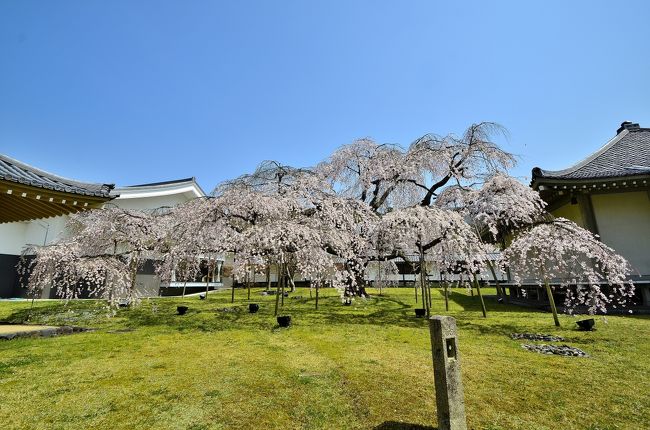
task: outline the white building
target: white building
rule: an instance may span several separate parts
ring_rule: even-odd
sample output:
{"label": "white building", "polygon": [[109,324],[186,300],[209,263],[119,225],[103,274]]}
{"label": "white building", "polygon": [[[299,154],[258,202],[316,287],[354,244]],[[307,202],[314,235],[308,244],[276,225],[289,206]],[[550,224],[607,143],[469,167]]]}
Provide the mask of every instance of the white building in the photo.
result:
{"label": "white building", "polygon": [[[25,296],[26,290],[21,287],[16,268],[21,253],[28,244],[43,245],[52,243],[65,234],[65,225],[69,214],[91,208],[113,205],[126,209],[152,210],[164,207],[172,207],[206,195],[194,178],[114,188],[113,184],[99,184],[85,183],[58,176],[0,154],[0,298]],[[156,296],[162,292],[173,294],[183,284],[175,283],[161,286],[160,280],[154,275],[152,261],[147,261],[137,275],[138,289],[141,295]],[[215,288],[222,285],[220,281],[221,263],[217,276],[198,279],[196,284],[188,283],[187,288]],[[43,297],[54,297],[54,291],[43,291]]]}

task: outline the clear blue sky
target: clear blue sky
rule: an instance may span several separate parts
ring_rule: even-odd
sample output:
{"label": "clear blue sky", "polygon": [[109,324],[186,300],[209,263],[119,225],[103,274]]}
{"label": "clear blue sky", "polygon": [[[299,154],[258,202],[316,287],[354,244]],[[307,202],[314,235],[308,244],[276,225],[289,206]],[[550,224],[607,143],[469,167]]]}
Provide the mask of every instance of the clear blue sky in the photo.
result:
{"label": "clear blue sky", "polygon": [[273,159],[296,166],[311,166],[339,146],[361,137],[406,145],[423,133],[461,133],[471,122],[496,121],[512,133],[505,147],[523,158],[514,173],[524,179],[535,165],[550,169],[563,168],[591,153],[612,137],[621,121],[630,119],[650,128],[650,1],[487,1],[465,2],[406,1],[54,1],[6,0],[0,2],[0,152],[61,175],[94,182],[113,182],[124,185],[194,176],[207,191],[222,180],[251,171],[260,160]]}

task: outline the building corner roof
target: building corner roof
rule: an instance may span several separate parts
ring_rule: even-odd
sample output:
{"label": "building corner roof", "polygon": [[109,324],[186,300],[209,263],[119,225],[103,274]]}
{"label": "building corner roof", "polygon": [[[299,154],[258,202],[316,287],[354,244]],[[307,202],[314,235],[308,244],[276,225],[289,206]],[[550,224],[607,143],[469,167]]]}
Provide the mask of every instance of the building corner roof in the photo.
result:
{"label": "building corner roof", "polygon": [[602,180],[626,177],[650,176],[650,128],[642,128],[637,124],[624,122],[618,130],[617,135],[595,152],[580,162],[566,169],[554,171],[542,169],[538,167],[533,168],[531,185],[534,186],[542,182],[576,182],[592,180]]}

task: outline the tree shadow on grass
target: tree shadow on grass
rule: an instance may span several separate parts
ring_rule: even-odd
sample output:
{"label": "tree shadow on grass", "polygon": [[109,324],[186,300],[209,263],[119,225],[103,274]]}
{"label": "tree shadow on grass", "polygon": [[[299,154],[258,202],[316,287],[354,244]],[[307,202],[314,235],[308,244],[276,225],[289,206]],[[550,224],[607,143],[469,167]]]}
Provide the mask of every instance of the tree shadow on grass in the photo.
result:
{"label": "tree shadow on grass", "polygon": [[306,307],[293,310],[293,314],[313,321],[331,324],[389,325],[410,328],[423,327],[427,325],[425,318],[416,318],[413,305],[393,297],[383,296],[366,299],[357,299],[356,303],[351,306],[344,306],[338,299],[330,300],[318,310]]}
{"label": "tree shadow on grass", "polygon": [[[30,321],[55,325],[72,325],[91,326],[98,329],[111,328],[161,327],[168,330],[209,332],[239,329],[272,330],[277,327],[274,314],[275,296],[262,296],[260,290],[254,290],[250,300],[237,297],[234,304],[230,303],[230,294],[213,294],[206,301],[195,298],[171,298],[143,300],[139,305],[118,309],[114,318],[108,318],[106,303],[99,301],[71,301],[66,304],[59,302],[35,307]],[[338,295],[334,295],[331,291],[321,294],[319,309],[314,309],[315,301],[301,290],[285,299],[285,306],[279,309],[278,315],[291,315],[293,327],[339,325],[354,325],[393,326],[405,328],[427,328],[427,318],[416,318],[414,309],[420,307],[421,303],[415,304],[410,297],[398,292],[385,290],[383,295],[374,295],[366,299],[356,299],[351,306],[345,306]],[[531,309],[499,304],[488,299],[488,320],[480,319],[480,304],[477,297],[470,297],[459,292],[452,292],[450,299],[462,307],[464,311],[448,313],[456,317],[460,328],[475,330],[481,334],[508,334],[522,329],[515,324],[498,324],[490,318],[490,308],[495,312],[538,312]],[[24,308],[16,311],[6,319],[11,322],[23,322],[29,313],[29,308]],[[432,312],[445,314],[443,300],[436,298]],[[248,313],[248,303],[259,303],[259,312],[252,314]],[[189,307],[186,315],[178,315],[177,308],[180,304]]]}
{"label": "tree shadow on grass", "polygon": [[[490,311],[495,312],[541,312],[540,310],[532,308],[502,303],[497,302],[496,296],[484,296],[484,300],[488,314],[489,315]],[[456,304],[466,311],[472,311],[481,312],[481,308],[480,299],[477,293],[473,296],[460,293],[456,291],[451,291],[449,298],[450,301]],[[442,291],[440,292],[441,300],[445,300]]]}
{"label": "tree shadow on grass", "polygon": [[373,430],[438,430],[438,428],[434,427],[417,424],[406,423],[393,421],[387,421],[373,428]]}

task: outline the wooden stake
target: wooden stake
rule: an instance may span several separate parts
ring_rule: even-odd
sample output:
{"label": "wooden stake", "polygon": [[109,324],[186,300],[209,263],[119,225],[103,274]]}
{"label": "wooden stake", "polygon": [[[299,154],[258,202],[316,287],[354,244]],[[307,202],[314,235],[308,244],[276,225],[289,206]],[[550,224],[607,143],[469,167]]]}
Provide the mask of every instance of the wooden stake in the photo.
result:
{"label": "wooden stake", "polygon": [[549,282],[547,278],[545,278],[545,287],[548,298],[551,308],[553,314],[554,322],[556,327],[560,327],[560,324],[554,299],[551,288]]}
{"label": "wooden stake", "polygon": [[278,316],[278,311],[280,295],[280,287],[281,283],[282,275],[280,271],[278,271],[278,281],[276,287],[275,307],[274,312],[274,316]]}
{"label": "wooden stake", "polygon": [[492,262],[488,260],[488,266],[491,272],[494,279],[497,291],[503,299],[504,303],[508,303],[510,301],[509,300],[504,288],[500,285],[497,275]]}
{"label": "wooden stake", "polygon": [[476,274],[473,274],[473,278],[474,284],[477,290],[478,296],[479,296],[482,310],[483,317],[487,317],[486,309],[485,305],[480,286],[479,282],[478,282]]}
{"label": "wooden stake", "polygon": [[449,285],[447,279],[445,278],[443,282],[444,290],[445,308],[448,313],[449,310]]}

